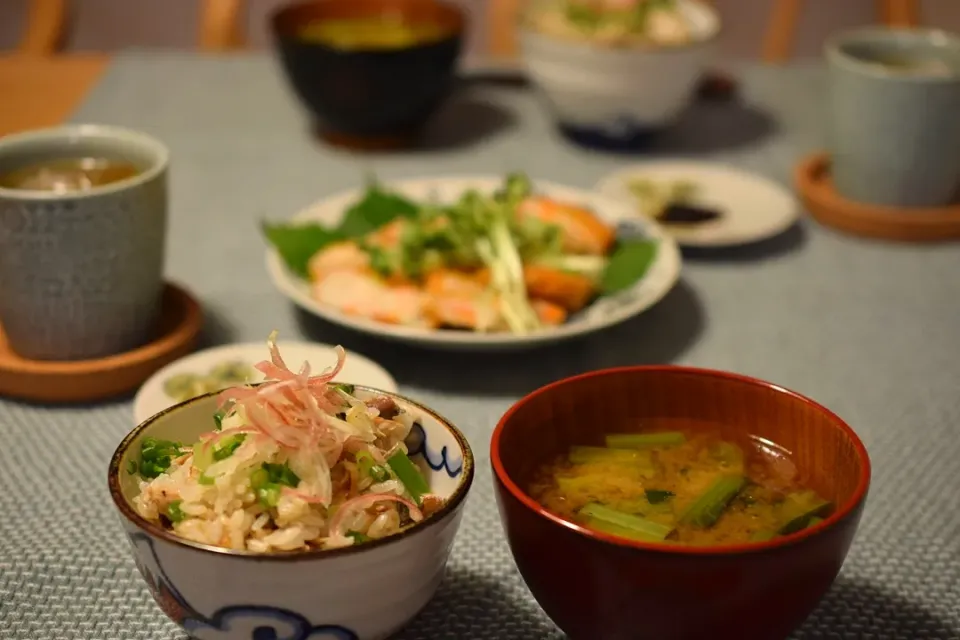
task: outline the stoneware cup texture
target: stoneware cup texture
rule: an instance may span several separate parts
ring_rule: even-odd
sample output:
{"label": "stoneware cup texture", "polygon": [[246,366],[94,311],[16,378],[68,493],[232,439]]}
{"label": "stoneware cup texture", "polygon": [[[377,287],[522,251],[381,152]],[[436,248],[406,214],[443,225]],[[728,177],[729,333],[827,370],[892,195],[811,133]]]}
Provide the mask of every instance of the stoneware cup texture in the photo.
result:
{"label": "stoneware cup texture", "polygon": [[117,354],[140,346],[153,339],[162,296],[167,207],[167,182],[168,150],[159,141],[139,132],[98,125],[77,125],[18,134],[0,138],[0,173],[45,160],[75,157],[99,157],[130,162],[141,171],[135,177],[82,192],[65,193],[0,188],[0,320],[11,348],[24,358],[39,360],[86,360]]}
{"label": "stoneware cup texture", "polygon": [[561,131],[577,142],[596,147],[623,148],[643,146],[652,134],[674,122],[690,102],[710,58],[720,27],[720,20],[716,11],[704,3],[691,0],[681,0],[680,7],[692,25],[696,38],[692,43],[674,46],[646,46],[614,47],[563,39],[536,31],[523,19],[519,31],[523,62],[529,76],[543,96]]}
{"label": "stoneware cup texture", "polygon": [[[833,178],[839,194],[852,200],[869,204],[894,207],[935,207],[957,202],[960,195],[960,37],[937,30],[919,30],[869,28],[840,33],[827,43],[826,54],[830,69],[829,138]],[[941,73],[914,71],[877,64],[878,60],[901,60],[922,59],[939,61],[948,71]]]}
{"label": "stoneware cup texture", "polygon": [[420,523],[394,536],[346,549],[280,552],[265,554],[231,551],[183,540],[137,516],[131,503],[138,491],[138,477],[127,473],[128,462],[136,460],[142,438],[153,437],[190,442],[213,427],[212,416],[217,407],[216,393],[176,405],[146,421],[123,440],[110,462],[108,484],[129,539],[136,564],[160,608],[192,637],[201,640],[244,640],[274,638],[289,640],[381,640],[399,631],[429,602],[439,586],[462,515],[463,504],[474,477],[473,456],[464,436],[444,418],[412,401],[394,394],[357,387],[358,398],[380,393],[394,398],[400,407],[419,417],[420,427],[415,426],[407,441],[409,452],[430,483],[431,491],[445,499],[445,505]]}
{"label": "stoneware cup texture", "polygon": [[[815,402],[769,383],[723,372],[663,365],[601,370],[562,380],[535,391],[518,402],[505,414],[492,434],[491,451],[497,501],[508,542],[519,571],[536,600],[570,640],[781,640],[787,637],[815,607],[837,576],[858,526],[870,479],[870,462],[863,444],[841,419]],[[693,428],[706,428],[744,447],[759,447],[774,455],[790,454],[803,482],[837,505],[834,513],[821,523],[790,536],[766,542],[697,547],[636,542],[587,529],[544,510],[526,492],[541,465],[569,451],[570,445],[603,445],[603,434],[676,428],[678,419]]]}

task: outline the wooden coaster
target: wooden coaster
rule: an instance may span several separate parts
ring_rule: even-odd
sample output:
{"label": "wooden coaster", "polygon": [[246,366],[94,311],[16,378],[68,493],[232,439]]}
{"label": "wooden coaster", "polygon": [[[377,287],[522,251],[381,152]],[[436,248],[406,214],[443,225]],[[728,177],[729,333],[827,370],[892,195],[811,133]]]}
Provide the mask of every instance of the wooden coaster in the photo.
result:
{"label": "wooden coaster", "polygon": [[131,391],[139,386],[157,370],[194,349],[203,322],[200,305],[187,291],[168,282],[164,292],[161,325],[158,338],[152,342],[132,351],[95,360],[77,361],[45,361],[24,359],[11,351],[0,327],[0,395],[26,400],[44,402],[75,402],[99,400]]}
{"label": "wooden coaster", "polygon": [[830,173],[830,162],[827,153],[819,152],[804,158],[798,165],[795,172],[795,185],[803,202],[814,217],[823,224],[854,235],[900,241],[931,242],[960,239],[960,204],[945,207],[906,209],[878,206],[848,200],[836,192]]}

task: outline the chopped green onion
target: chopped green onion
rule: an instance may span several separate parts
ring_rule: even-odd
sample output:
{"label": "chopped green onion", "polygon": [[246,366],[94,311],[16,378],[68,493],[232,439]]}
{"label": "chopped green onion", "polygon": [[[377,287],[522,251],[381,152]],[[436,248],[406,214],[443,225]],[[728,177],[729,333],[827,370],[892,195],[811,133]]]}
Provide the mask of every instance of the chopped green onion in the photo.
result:
{"label": "chopped green onion", "polygon": [[286,464],[263,463],[261,467],[253,472],[250,479],[251,487],[254,491],[260,504],[268,508],[276,507],[284,485],[295,487],[299,483],[299,479],[289,468]]}
{"label": "chopped green onion", "polygon": [[375,482],[384,482],[390,479],[390,474],[388,470],[383,466],[379,465],[374,465],[370,468],[369,475],[373,478]]}
{"label": "chopped green onion", "polygon": [[182,445],[177,442],[157,439],[148,437],[141,442],[141,459],[139,464],[140,476],[150,479],[157,477],[168,470],[174,459],[182,454]]}
{"label": "chopped green onion", "polygon": [[355,385],[351,384],[341,383],[337,383],[332,385],[336,389],[340,391],[349,395],[353,395],[355,389]]}
{"label": "chopped green onion", "polygon": [[672,527],[634,515],[618,511],[597,503],[590,503],[580,509],[579,514],[584,517],[601,521],[605,523],[631,532],[629,537],[650,541],[662,541],[673,531]]}
{"label": "chopped green onion", "polygon": [[268,508],[276,507],[277,506],[282,489],[281,485],[274,483],[267,483],[256,489],[256,494],[259,502],[264,506]]}
{"label": "chopped green onion", "polygon": [[361,475],[369,476],[376,482],[384,482],[390,479],[390,475],[386,468],[376,463],[372,455],[367,451],[359,451],[355,456]]}
{"label": "chopped green onion", "polygon": [[417,504],[419,504],[422,496],[429,493],[430,489],[429,485],[417,466],[402,450],[399,450],[387,459],[387,463],[394,473]]}
{"label": "chopped green onion", "polygon": [[170,502],[166,509],[166,514],[172,523],[177,523],[182,521],[188,517],[181,509],[180,506],[182,502],[180,499]]}
{"label": "chopped green onion", "polygon": [[262,467],[257,469],[251,474],[250,481],[251,487],[255,490],[263,486],[269,482],[269,473]]}
{"label": "chopped green onion", "polygon": [[354,540],[354,544],[359,544],[371,541],[372,538],[362,533],[355,531],[348,531],[346,535]]}
{"label": "chopped green onion", "polygon": [[268,476],[269,482],[288,486],[292,488],[296,488],[300,482],[300,478],[294,473],[286,463],[270,463],[266,462],[262,464],[262,468],[267,472]]}
{"label": "chopped green onion", "polygon": [[736,496],[746,483],[746,479],[742,476],[725,475],[719,478],[685,510],[680,519],[681,523],[701,528],[709,528],[717,521],[730,501]]}
{"label": "chopped green onion", "polygon": [[215,445],[213,449],[213,460],[218,461],[223,460],[231,456],[235,451],[245,440],[245,434],[237,434],[224,439]]}
{"label": "chopped green onion", "polygon": [[664,502],[675,495],[672,491],[649,489],[645,491],[645,495],[648,502],[652,505],[659,504]]}
{"label": "chopped green onion", "polygon": [[605,439],[607,447],[623,449],[636,449],[650,447],[682,445],[686,442],[686,436],[681,432],[673,431],[671,432],[645,433],[619,434],[608,434]]}
{"label": "chopped green onion", "polygon": [[201,485],[205,485],[207,486],[215,484],[215,479],[202,473],[201,474],[198,479],[198,483]]}
{"label": "chopped green onion", "polygon": [[132,475],[137,473],[138,469],[138,465],[136,459],[129,459],[127,463],[126,467],[128,474]]}
{"label": "chopped green onion", "polygon": [[215,430],[220,431],[222,428],[222,422],[227,412],[223,410],[219,410],[214,413]]}

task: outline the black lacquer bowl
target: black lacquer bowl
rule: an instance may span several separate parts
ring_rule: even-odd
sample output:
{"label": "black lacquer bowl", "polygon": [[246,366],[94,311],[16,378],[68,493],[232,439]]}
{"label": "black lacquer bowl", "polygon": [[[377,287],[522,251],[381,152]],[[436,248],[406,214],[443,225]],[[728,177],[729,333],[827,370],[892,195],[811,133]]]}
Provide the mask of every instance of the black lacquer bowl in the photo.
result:
{"label": "black lacquer bowl", "polygon": [[[456,6],[435,0],[316,0],[283,6],[273,13],[271,23],[285,73],[297,95],[312,115],[316,132],[328,142],[353,148],[374,149],[403,147],[413,143],[420,131],[450,93],[454,84],[457,62],[461,52],[466,20],[463,11]],[[326,20],[367,19],[388,15],[410,23],[427,22],[440,26],[444,32],[442,38],[401,48],[383,49],[342,49],[300,37],[305,25]]]}

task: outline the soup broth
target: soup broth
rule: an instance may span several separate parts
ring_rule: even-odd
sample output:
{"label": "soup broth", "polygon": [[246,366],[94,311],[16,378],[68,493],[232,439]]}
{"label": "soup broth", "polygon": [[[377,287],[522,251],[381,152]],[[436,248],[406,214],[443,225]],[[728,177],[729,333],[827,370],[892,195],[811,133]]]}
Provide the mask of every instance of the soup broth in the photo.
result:
{"label": "soup broth", "polygon": [[577,446],[539,470],[529,492],[544,508],[592,529],[635,540],[693,545],[716,545],[763,541],[795,532],[817,523],[831,511],[831,505],[814,491],[798,483],[793,465],[787,460],[745,449],[714,434],[694,430],[606,435],[606,446]]}
{"label": "soup broth", "polygon": [[0,173],[0,188],[60,192],[81,192],[131,178],[139,174],[140,170],[132,164],[126,162],[94,157],[55,159],[27,165],[5,173]]}
{"label": "soup broth", "polygon": [[374,50],[407,48],[440,40],[450,33],[439,24],[429,22],[411,23],[387,17],[379,18],[363,18],[322,20],[308,24],[300,30],[299,37],[302,41],[326,45],[337,49],[350,50],[372,49]]}

